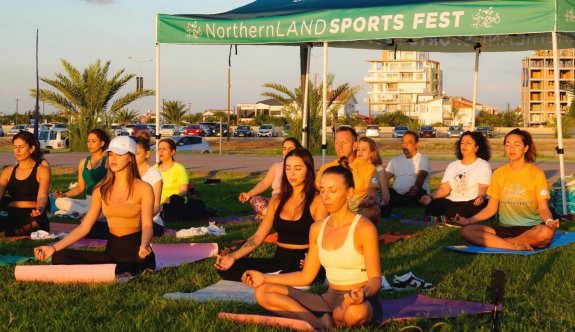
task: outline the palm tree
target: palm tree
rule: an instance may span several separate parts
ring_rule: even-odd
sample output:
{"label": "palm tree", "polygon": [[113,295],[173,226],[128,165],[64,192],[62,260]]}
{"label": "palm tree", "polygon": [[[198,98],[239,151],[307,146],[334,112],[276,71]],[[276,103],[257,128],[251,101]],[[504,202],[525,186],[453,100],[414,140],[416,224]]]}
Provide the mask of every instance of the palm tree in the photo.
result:
{"label": "palm tree", "polygon": [[[290,133],[300,140],[302,131],[302,92],[300,88],[296,88],[292,91],[285,86],[277,83],[265,83],[264,87],[275,91],[265,91],[262,95],[276,100],[283,105],[283,114],[286,120],[290,125]],[[310,104],[309,115],[310,120],[309,137],[310,145],[309,150],[313,152],[317,152],[321,149],[322,119],[322,109],[323,101],[322,96],[323,84],[316,87],[310,80],[309,85],[309,100]],[[352,98],[359,89],[357,86],[350,87],[349,83],[344,83],[332,90],[327,99],[327,114],[333,114],[342,105]],[[327,81],[328,91],[330,91],[329,87],[333,86],[334,74],[329,74]]]}
{"label": "palm tree", "polygon": [[188,110],[183,102],[174,100],[175,101],[166,101],[163,106],[162,115],[166,123],[171,123],[180,126]]}
{"label": "palm tree", "polygon": [[[69,124],[71,143],[71,149],[75,151],[86,151],[87,132],[96,127],[108,128],[114,114],[134,101],[146,96],[154,96],[154,90],[135,90],[111,100],[135,75],[131,74],[125,74],[123,68],[108,78],[110,60],[103,63],[99,60],[90,65],[81,72],[62,58],[62,64],[66,73],[57,73],[54,80],[42,76],[41,80],[56,90],[40,89],[40,100],[44,101],[61,111],[71,120]],[[36,90],[30,89],[30,95],[36,98]]]}
{"label": "palm tree", "polygon": [[121,125],[137,122],[139,118],[139,112],[135,110],[131,110],[127,108],[122,108],[115,113],[113,117],[113,121]]}

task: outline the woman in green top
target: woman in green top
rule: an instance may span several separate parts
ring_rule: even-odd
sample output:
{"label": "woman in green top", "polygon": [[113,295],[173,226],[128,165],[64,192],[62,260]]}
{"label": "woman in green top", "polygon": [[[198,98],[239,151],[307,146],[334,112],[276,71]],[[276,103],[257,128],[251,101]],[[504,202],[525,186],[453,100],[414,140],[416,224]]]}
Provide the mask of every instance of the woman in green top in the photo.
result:
{"label": "woman in green top", "polygon": [[[54,194],[57,198],[55,204],[58,209],[69,213],[77,213],[81,215],[86,214],[90,205],[93,187],[100,182],[105,176],[107,172],[106,162],[107,158],[103,152],[107,147],[110,141],[108,134],[104,130],[96,128],[91,130],[88,134],[87,145],[90,155],[79,162],[78,167],[78,180],[77,185],[66,192],[55,191]],[[87,199],[73,199],[71,198],[82,194],[85,190]]]}

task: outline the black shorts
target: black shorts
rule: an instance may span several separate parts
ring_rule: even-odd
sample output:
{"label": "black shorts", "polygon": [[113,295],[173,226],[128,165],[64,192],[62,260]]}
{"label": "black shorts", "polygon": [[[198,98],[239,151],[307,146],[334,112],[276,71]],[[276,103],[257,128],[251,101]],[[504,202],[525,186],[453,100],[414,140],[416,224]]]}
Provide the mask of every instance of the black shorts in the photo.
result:
{"label": "black shorts", "polygon": [[522,234],[526,231],[536,226],[502,226],[496,225],[498,226],[492,226],[492,227],[495,231],[497,236],[503,238],[511,238],[516,237]]}
{"label": "black shorts", "polygon": [[[344,301],[344,295],[350,291],[345,291],[335,290],[328,288],[327,292],[321,295],[291,287],[288,287],[288,296],[295,300],[315,315],[319,317],[326,313],[332,315],[333,310]],[[383,314],[383,310],[381,302],[378,296],[374,295],[365,299],[365,301],[369,303],[372,309],[372,319],[368,324],[373,325],[379,325]]]}

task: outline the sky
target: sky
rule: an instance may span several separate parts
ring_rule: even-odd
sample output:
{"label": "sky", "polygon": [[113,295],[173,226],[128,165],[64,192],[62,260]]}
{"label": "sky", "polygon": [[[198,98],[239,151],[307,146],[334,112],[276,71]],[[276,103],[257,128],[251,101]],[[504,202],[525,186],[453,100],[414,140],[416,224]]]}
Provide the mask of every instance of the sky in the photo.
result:
{"label": "sky", "polygon": [[[207,14],[223,12],[251,2],[250,0],[5,0],[0,16],[0,114],[13,114],[18,103],[19,114],[34,109],[35,99],[29,96],[29,89],[35,87],[35,52],[36,30],[39,29],[39,77],[55,78],[55,74],[65,72],[60,60],[64,59],[80,70],[99,60],[111,61],[110,74],[122,70],[144,77],[144,88],[155,89],[155,18],[158,13],[171,14]],[[160,51],[161,77],[161,99],[178,100],[191,107],[192,112],[227,108],[227,73],[229,46],[162,45]],[[292,88],[299,84],[299,48],[282,46],[238,46],[238,55],[232,55],[231,80],[231,106],[240,103],[253,103],[265,99],[263,84],[269,82],[280,83]],[[520,85],[521,59],[533,52],[509,52],[505,53],[482,53],[480,59],[478,102],[503,109],[517,107],[520,102]],[[335,74],[335,84],[349,83],[362,88],[357,97],[360,114],[367,114],[368,105],[362,102],[367,97],[368,85],[362,81],[367,75],[369,65],[366,61],[380,58],[380,51],[330,48],[328,52],[328,71]],[[474,53],[430,53],[431,60],[439,61],[443,72],[443,89],[448,95],[472,98],[474,59]],[[310,73],[312,80],[317,75],[321,81],[323,48],[313,48]],[[154,109],[155,97],[147,97],[128,106],[141,112]],[[40,110],[50,114],[56,110],[51,106],[40,104]],[[136,82],[134,78],[121,93],[135,88]],[[40,88],[49,88],[46,84],[40,82]]]}

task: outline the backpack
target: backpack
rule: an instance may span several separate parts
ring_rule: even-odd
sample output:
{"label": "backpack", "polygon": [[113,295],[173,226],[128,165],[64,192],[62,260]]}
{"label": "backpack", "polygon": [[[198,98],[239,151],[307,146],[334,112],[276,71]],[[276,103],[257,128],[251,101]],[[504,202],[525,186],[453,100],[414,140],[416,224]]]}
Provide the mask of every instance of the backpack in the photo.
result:
{"label": "backpack", "polygon": [[170,196],[170,203],[164,203],[161,215],[162,219],[165,223],[176,222],[174,221],[184,222],[206,218],[207,216],[206,204],[200,199],[190,199],[189,197],[186,203],[182,197],[176,195]]}
{"label": "backpack", "polygon": [[[551,192],[550,194],[549,207],[551,211],[555,217],[563,216],[562,192],[561,189],[561,179],[558,179],[551,187]],[[567,214],[575,215],[575,174],[570,174],[572,175],[565,176],[565,183]]]}

